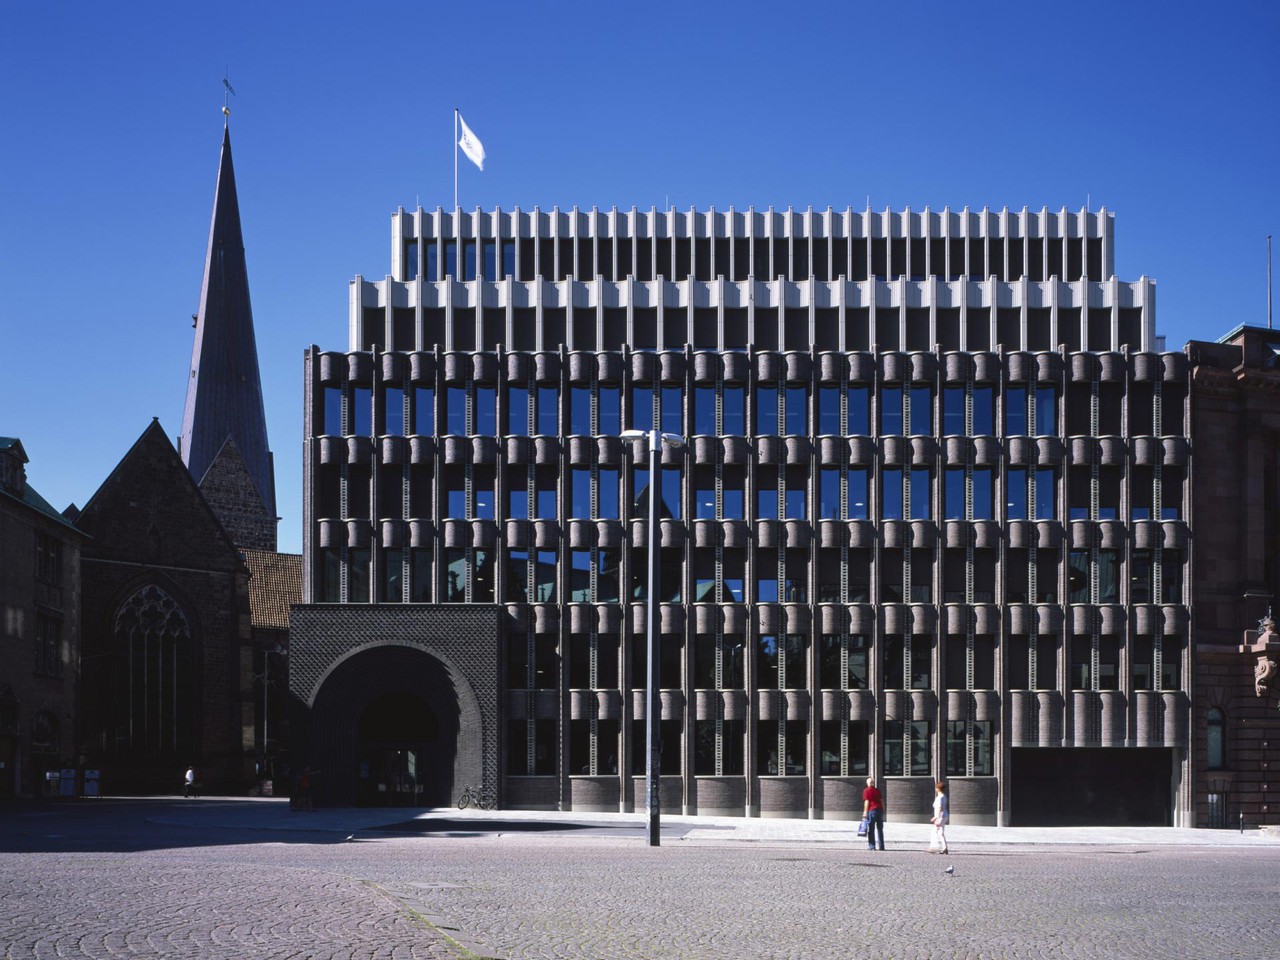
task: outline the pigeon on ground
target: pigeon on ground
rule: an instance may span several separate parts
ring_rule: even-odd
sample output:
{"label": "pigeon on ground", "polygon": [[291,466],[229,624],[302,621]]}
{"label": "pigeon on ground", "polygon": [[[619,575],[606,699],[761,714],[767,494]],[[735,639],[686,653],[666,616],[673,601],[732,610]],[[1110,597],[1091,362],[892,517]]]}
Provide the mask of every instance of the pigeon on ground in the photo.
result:
{"label": "pigeon on ground", "polygon": [[955,870],[954,866],[948,866],[946,867],[944,872],[949,875],[953,875]]}

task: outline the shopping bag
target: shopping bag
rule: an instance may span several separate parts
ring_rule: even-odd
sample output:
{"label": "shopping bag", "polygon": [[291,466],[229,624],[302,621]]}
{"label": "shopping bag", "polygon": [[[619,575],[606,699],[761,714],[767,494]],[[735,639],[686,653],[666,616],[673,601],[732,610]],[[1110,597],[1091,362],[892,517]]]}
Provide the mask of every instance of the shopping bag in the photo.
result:
{"label": "shopping bag", "polygon": [[865,837],[868,832],[868,820],[864,817],[859,823],[857,829],[857,835],[860,837]]}

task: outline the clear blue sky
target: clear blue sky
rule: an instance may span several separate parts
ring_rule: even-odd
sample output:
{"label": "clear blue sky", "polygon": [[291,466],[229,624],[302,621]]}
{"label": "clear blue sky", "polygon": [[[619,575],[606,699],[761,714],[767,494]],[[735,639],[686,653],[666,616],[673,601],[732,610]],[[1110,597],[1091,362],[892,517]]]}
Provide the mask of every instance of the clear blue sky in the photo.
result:
{"label": "clear blue sky", "polygon": [[1172,347],[1266,320],[1266,235],[1280,233],[1280,8],[1271,3],[754,3],[360,3],[56,4],[9,0],[0,38],[0,433],[23,439],[31,483],[57,507],[85,503],[155,415],[172,438],[179,430],[216,174],[224,69],[234,85],[232,138],[271,443],[276,457],[281,549],[300,551],[302,351],[310,344],[345,349],[347,282],[356,274],[381,278],[390,270],[390,214],[399,206],[452,204],[452,109],[458,105],[488,151],[483,174],[462,162],[462,206],[814,207],[937,208],[1104,206],[1116,213],[1116,271],[1125,281],[1148,275],[1158,280],[1157,325]]}

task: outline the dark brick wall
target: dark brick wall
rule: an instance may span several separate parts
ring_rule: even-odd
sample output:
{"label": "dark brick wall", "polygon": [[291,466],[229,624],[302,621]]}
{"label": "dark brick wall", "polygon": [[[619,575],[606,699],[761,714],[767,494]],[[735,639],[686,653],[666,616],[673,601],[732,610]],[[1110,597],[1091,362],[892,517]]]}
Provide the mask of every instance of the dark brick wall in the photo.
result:
{"label": "dark brick wall", "polygon": [[199,483],[200,490],[237,545],[244,549],[275,551],[277,543],[275,519],[270,513],[233,441],[229,438]]}
{"label": "dark brick wall", "polygon": [[319,770],[314,786],[319,802],[348,803],[358,800],[357,730],[363,711],[383,693],[405,689],[422,696],[440,720],[440,742],[451,734],[457,741],[436,759],[449,768],[433,771],[429,787],[448,794],[441,802],[452,802],[464,786],[478,786],[491,794],[498,794],[500,736],[499,655],[501,635],[499,608],[487,605],[344,605],[310,604],[294,606],[291,614],[289,683],[294,766]]}

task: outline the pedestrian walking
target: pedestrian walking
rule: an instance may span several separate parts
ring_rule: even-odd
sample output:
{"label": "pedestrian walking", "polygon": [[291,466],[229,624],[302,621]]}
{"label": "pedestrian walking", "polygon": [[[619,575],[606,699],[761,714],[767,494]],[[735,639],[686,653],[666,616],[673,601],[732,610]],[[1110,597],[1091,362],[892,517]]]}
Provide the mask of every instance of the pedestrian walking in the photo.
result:
{"label": "pedestrian walking", "polygon": [[929,852],[934,853],[945,854],[949,853],[945,829],[949,821],[949,803],[947,795],[947,786],[944,782],[938,781],[935,786],[936,791],[933,806],[933,814],[930,822],[934,826],[929,845]]}
{"label": "pedestrian walking", "polygon": [[196,777],[193,765],[189,766],[186,771],[184,777],[184,797],[190,798],[196,796]]}
{"label": "pedestrian walking", "polygon": [[863,792],[864,808],[864,818],[867,822],[867,841],[869,850],[876,850],[878,837],[878,850],[884,851],[884,802],[881,792],[875,787],[873,778],[868,777],[866,781],[866,787]]}

